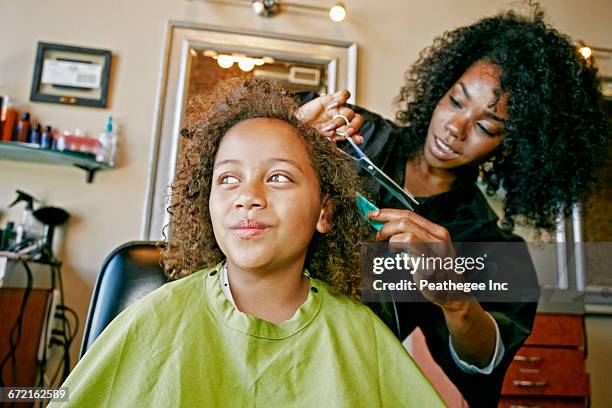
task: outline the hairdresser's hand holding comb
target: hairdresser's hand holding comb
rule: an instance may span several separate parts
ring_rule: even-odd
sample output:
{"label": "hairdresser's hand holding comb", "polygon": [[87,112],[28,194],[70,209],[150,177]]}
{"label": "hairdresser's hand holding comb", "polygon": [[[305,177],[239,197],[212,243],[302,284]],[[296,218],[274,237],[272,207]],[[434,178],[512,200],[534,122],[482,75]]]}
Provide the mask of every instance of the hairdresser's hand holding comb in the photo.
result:
{"label": "hairdresser's hand holding comb", "polygon": [[[448,264],[455,259],[455,250],[452,244],[449,233],[446,228],[432,222],[411,211],[394,209],[382,209],[368,214],[369,219],[386,222],[378,232],[376,238],[380,241],[389,241],[391,250],[395,250],[407,252],[412,256],[426,258],[431,262],[417,269],[412,278],[420,289],[420,281],[424,280],[433,285],[448,282],[460,283],[465,281],[463,275],[451,269],[440,268],[444,263]],[[465,293],[448,290],[432,290],[427,287],[420,290],[425,298],[446,310],[453,310],[462,306],[461,304],[467,297]]]}
{"label": "hairdresser's hand holding comb", "polygon": [[[426,290],[420,290],[424,297],[442,308],[446,324],[451,337],[454,349],[462,360],[480,367],[486,366],[492,357],[496,342],[496,329],[492,319],[485,312],[481,305],[476,301],[470,299],[468,294],[448,291]],[[412,256],[455,258],[455,251],[451,241],[449,232],[445,228],[426,219],[411,211],[394,209],[382,209],[368,214],[369,218],[378,221],[386,222],[377,234],[377,240],[399,244],[404,243],[413,250]],[[463,275],[452,271],[438,270],[418,269],[413,276],[413,280],[418,284],[421,278],[433,284],[446,281],[465,282]]]}
{"label": "hairdresser's hand holding comb", "polygon": [[[342,140],[346,137],[351,137],[357,144],[362,143],[363,139],[358,133],[364,122],[364,118],[345,105],[351,93],[345,89],[332,94],[320,96],[302,105],[296,113],[297,118],[304,123],[318,130],[324,136],[335,142]],[[348,127],[341,117],[333,117],[340,114],[348,119]]]}

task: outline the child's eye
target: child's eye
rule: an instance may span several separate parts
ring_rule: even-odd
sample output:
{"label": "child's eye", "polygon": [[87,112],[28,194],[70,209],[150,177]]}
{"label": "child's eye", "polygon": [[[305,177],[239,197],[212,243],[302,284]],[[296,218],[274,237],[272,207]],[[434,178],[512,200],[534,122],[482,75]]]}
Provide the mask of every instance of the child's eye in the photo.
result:
{"label": "child's eye", "polygon": [[282,174],[273,174],[269,179],[269,181],[276,183],[284,183],[291,182],[291,180],[286,176]]}
{"label": "child's eye", "polygon": [[222,176],[220,179],[220,184],[237,184],[239,181],[236,177],[232,176]]}

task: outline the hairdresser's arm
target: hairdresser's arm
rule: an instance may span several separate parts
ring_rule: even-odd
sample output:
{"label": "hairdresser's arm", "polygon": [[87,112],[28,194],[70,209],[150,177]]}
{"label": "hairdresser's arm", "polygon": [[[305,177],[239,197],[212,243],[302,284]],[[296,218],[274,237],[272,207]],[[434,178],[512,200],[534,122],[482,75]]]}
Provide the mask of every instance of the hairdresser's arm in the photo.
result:
{"label": "hairdresser's arm", "polygon": [[[495,352],[498,335],[496,325],[492,318],[488,315],[477,301],[467,300],[442,301],[423,291],[423,295],[436,304],[441,307],[451,339],[453,348],[459,359],[466,363],[479,367],[485,367],[490,364]],[[441,243],[435,248],[445,248],[440,250],[447,252],[436,256],[454,255],[449,233],[444,227],[433,223],[411,211],[391,209],[383,209],[370,214],[371,219],[386,222],[377,234],[377,240],[401,243]]]}
{"label": "hairdresser's arm", "polygon": [[500,350],[496,345],[501,341],[497,326],[493,318],[488,315],[477,301],[458,301],[451,305],[440,305],[443,311],[445,319],[451,337],[452,349],[461,361],[480,368],[489,366],[491,372],[493,367],[502,357],[496,358]]}

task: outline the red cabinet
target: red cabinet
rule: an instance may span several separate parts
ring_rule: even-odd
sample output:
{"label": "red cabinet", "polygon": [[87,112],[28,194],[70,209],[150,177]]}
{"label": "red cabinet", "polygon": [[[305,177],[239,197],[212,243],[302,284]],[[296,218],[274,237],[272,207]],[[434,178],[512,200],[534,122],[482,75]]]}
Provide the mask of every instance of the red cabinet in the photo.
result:
{"label": "red cabinet", "polygon": [[589,377],[585,370],[585,342],[583,317],[578,315],[538,314],[536,318],[532,333],[515,357],[505,377],[499,407],[529,408],[534,407],[546,408],[583,407],[587,405],[589,394]]}

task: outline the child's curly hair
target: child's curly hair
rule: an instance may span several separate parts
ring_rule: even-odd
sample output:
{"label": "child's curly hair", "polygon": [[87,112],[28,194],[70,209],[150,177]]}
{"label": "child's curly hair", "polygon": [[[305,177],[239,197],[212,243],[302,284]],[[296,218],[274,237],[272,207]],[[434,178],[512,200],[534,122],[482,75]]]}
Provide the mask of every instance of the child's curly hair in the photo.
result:
{"label": "child's curly hair", "polygon": [[216,242],[208,209],[214,161],[220,142],[228,130],[243,120],[260,117],[279,119],[292,125],[303,140],[318,178],[322,196],[327,194],[334,204],[333,227],[328,234],[315,233],[309,247],[305,266],[313,277],[328,282],[333,292],[344,294],[358,301],[360,280],[359,265],[359,243],[366,235],[366,225],[359,217],[355,208],[355,193],[359,184],[357,174],[348,160],[339,155],[333,143],[320,136],[317,131],[300,122],[294,115],[300,104],[290,93],[271,81],[254,78],[250,79],[236,78],[219,83],[212,95],[199,96],[191,100],[187,107],[186,126],[181,132],[185,142],[180,155],[179,170],[171,187],[169,212],[171,216],[169,236],[162,246],[165,271],[170,279],[178,279],[199,270],[213,266],[225,258]]}

